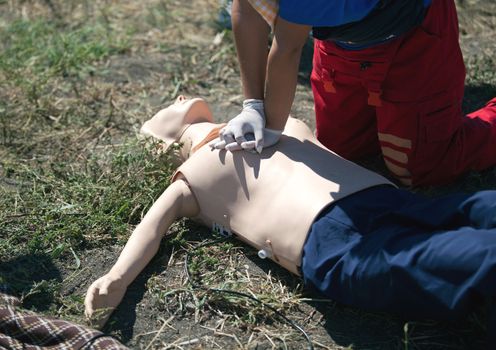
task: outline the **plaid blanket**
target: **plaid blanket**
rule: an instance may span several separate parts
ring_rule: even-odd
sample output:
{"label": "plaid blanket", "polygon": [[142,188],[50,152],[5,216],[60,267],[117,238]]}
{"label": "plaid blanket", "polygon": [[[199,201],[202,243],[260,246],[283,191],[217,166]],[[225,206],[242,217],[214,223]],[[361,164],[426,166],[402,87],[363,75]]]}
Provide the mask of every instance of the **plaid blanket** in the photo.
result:
{"label": "plaid blanket", "polygon": [[66,321],[44,316],[38,315],[32,312],[20,309],[20,300],[3,292],[5,291],[0,287],[0,349],[17,350],[67,350],[71,349],[92,350],[121,350],[128,349],[115,339],[98,331]]}

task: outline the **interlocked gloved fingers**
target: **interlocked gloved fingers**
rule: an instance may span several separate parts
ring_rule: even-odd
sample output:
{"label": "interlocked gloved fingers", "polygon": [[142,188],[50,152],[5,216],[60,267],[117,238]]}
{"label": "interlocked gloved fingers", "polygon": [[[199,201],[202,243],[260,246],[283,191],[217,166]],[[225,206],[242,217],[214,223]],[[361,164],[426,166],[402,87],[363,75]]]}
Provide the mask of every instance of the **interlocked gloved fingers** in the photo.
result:
{"label": "interlocked gloved fingers", "polygon": [[[245,150],[251,152],[256,153],[256,142],[253,133],[248,133],[245,137],[246,141],[240,144],[237,143],[232,137],[228,137],[228,141],[227,142],[219,138],[209,143],[209,146],[213,149],[225,149],[232,152],[234,151]],[[274,145],[279,141],[282,131],[264,128],[263,133],[263,148],[267,148]]]}
{"label": "interlocked gloved fingers", "polygon": [[[263,137],[262,148],[267,148],[274,145],[279,141],[282,131],[272,129],[264,128],[263,133]],[[252,137],[250,141],[249,133],[246,141],[240,144],[241,148],[247,150],[256,148],[256,142]],[[226,145],[226,149],[232,150],[228,148],[232,145],[231,144]]]}
{"label": "interlocked gloved fingers", "polygon": [[[211,147],[219,149],[225,149],[232,151],[243,149],[255,149],[260,153],[263,148],[264,140],[264,134],[265,118],[263,100],[251,99],[243,101],[243,108],[240,114],[230,120],[226,126],[221,130],[218,142],[211,143]],[[247,143],[250,141],[246,138],[248,134],[252,134],[255,141]],[[242,147],[244,143],[246,147]]]}

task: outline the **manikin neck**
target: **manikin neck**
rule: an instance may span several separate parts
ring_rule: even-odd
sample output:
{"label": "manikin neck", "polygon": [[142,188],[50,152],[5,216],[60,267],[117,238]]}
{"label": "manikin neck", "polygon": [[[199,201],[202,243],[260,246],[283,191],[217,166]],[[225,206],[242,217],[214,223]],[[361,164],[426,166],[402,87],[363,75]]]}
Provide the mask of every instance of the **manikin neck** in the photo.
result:
{"label": "manikin neck", "polygon": [[218,137],[218,132],[223,125],[216,124],[208,122],[204,122],[200,123],[197,123],[185,126],[185,128],[182,133],[178,141],[182,146],[180,152],[183,161],[187,160],[196,150],[196,149],[204,144],[209,142],[217,137]]}

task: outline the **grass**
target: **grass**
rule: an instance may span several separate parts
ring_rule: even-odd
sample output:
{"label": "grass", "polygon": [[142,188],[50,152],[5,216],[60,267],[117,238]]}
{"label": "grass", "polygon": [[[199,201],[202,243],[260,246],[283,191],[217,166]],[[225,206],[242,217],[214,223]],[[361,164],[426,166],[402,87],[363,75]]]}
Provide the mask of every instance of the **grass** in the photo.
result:
{"label": "grass", "polygon": [[[126,144],[110,147],[99,154],[92,155],[77,168],[66,163],[53,162],[47,170],[41,163],[37,168],[23,164],[7,163],[3,164],[3,170],[9,178],[22,185],[13,196],[6,196],[2,202],[2,219],[3,233],[7,238],[0,246],[0,253],[3,257],[12,252],[12,246],[18,247],[18,252],[24,254],[43,251],[55,258],[72,248],[78,250],[84,247],[94,247],[102,244],[114,243],[128,234],[128,228],[138,223],[146,210],[161,191],[168,186],[171,171],[170,164],[164,157],[153,157],[145,145],[128,140]],[[106,168],[102,169],[102,162],[106,162]]]}
{"label": "grass", "polygon": [[[101,61],[110,56],[125,53],[127,46],[99,23],[71,27],[45,19],[35,21],[15,20],[6,27],[0,37],[4,47],[0,59],[1,72],[4,77],[2,91],[12,90],[2,109],[2,176],[17,185],[14,190],[3,189],[5,195],[0,203],[4,239],[0,247],[1,257],[12,252],[12,247],[21,254],[44,252],[55,258],[69,250],[114,241],[128,233],[130,225],[136,224],[162,188],[168,186],[168,177],[171,173],[170,162],[157,156],[152,156],[149,149],[132,135],[128,135],[117,143],[107,135],[112,126],[113,107],[105,111],[105,119],[95,120],[95,111],[89,113],[86,99],[76,90]],[[65,108],[57,107],[65,102]],[[95,98],[92,102],[102,102]],[[80,145],[88,141],[84,148]]]}
{"label": "grass", "polygon": [[[108,85],[100,82],[90,87],[86,80],[97,70],[101,71],[104,61],[111,56],[124,55],[130,48],[123,34],[104,25],[101,17],[91,21],[76,21],[66,18],[67,22],[45,15],[34,19],[2,18],[0,61],[0,156],[0,260],[6,263],[20,257],[36,256],[56,260],[68,256],[71,261],[70,268],[79,269],[79,254],[88,249],[122,243],[160,192],[168,186],[172,168],[167,155],[160,155],[150,149],[158,146],[138,141],[134,133],[127,128],[125,133],[114,131],[130,125],[125,121],[116,126],[116,108]],[[51,308],[53,313],[59,315],[70,310],[61,311],[58,304],[66,305],[65,298],[54,298],[60,291],[60,281],[48,279],[33,283],[32,273],[21,268],[1,272],[0,283],[8,283],[15,293],[28,300],[37,295],[50,295],[50,300],[58,299]],[[44,307],[42,300],[30,302],[35,308]]]}
{"label": "grass", "polygon": [[[215,25],[218,0],[204,0],[187,4],[178,0],[152,0],[145,5],[136,1],[67,1],[53,0],[24,2],[14,0],[0,2],[0,282],[7,283],[29,309],[83,323],[83,296],[90,282],[108,270],[131,232],[158,195],[167,187],[173,169],[168,155],[156,151],[161,146],[138,139],[136,135],[142,122],[180,94],[205,97],[210,101],[217,120],[225,120],[239,110],[240,86],[233,43],[229,33]],[[306,346],[301,336],[266,308],[249,300],[195,289],[185,282],[184,251],[193,251],[190,267],[193,278],[204,286],[231,289],[252,295],[276,308],[310,332],[317,349],[420,349],[477,347],[485,326],[481,314],[474,315],[469,324],[451,325],[428,322],[410,322],[387,315],[370,314],[322,301],[302,288],[302,281],[269,263],[259,263],[251,249],[234,240],[195,250],[196,246],[209,238],[211,232],[188,221],[181,221],[171,229],[172,237],[164,244],[150,266],[130,288],[123,308],[119,310],[105,330],[119,336],[134,348],[200,347],[212,348],[302,348]],[[493,51],[487,46],[481,55],[467,55],[468,78],[467,111],[476,108],[496,93]],[[479,1],[461,3],[463,32],[473,42],[472,34],[486,34],[480,29],[492,30],[494,16],[483,17],[476,11]],[[495,169],[468,175],[453,185],[424,191],[434,193],[495,188]],[[296,113],[312,110],[309,86],[299,86]]]}
{"label": "grass", "polygon": [[112,54],[123,52],[127,45],[123,42],[115,42],[111,34],[107,32],[103,24],[88,25],[77,28],[65,28],[51,21],[41,19],[36,21],[19,20],[13,21],[2,33],[1,38],[4,48],[1,58],[3,72],[15,77],[16,73],[22,73],[26,69],[36,75],[61,75],[65,77],[79,73],[90,64],[105,58]]}
{"label": "grass", "polygon": [[[277,314],[262,304],[236,293],[244,293],[272,307],[284,315],[299,311],[301,286],[295,283],[290,287],[269,272],[254,272],[252,267],[247,265],[244,256],[252,254],[249,249],[227,239],[226,241],[197,248],[197,242],[187,248],[191,252],[188,267],[191,280],[189,284],[184,285],[181,279],[172,281],[165,280],[163,276],[156,276],[148,281],[148,287],[154,299],[155,297],[165,312],[176,317],[193,314],[194,322],[216,333],[233,338],[238,342],[245,341],[247,347],[256,340],[265,337],[272,344],[278,344],[282,346],[287,343],[300,342],[305,339]],[[240,336],[238,330],[250,334],[247,340]],[[166,283],[170,286],[165,290],[162,286]]]}

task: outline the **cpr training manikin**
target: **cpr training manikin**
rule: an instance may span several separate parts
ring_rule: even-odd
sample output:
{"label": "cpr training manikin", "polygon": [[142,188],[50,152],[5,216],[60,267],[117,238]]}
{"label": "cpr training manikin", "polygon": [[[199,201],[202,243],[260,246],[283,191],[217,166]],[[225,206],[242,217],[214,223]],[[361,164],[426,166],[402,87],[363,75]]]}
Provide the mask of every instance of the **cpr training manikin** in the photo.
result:
{"label": "cpr training manikin", "polygon": [[[198,144],[204,144],[219,136],[212,132],[219,126],[208,121],[196,125],[195,120],[212,120],[205,101],[200,99],[185,100],[181,98],[175,103],[188,111],[185,116],[187,121],[186,128],[176,120],[171,120],[171,116],[182,118],[180,113],[174,114],[169,110],[164,110],[143,126],[142,130],[144,134],[161,138],[164,143],[173,139],[185,145],[182,153],[188,157],[176,172],[176,177],[180,174],[189,185],[198,203],[200,210],[197,219],[209,227],[234,234],[239,238],[259,250],[263,250],[266,256],[295,274],[299,274],[302,250],[306,237],[313,222],[322,209],[332,202],[369,187],[390,183],[386,179],[342,158],[321,146],[307,126],[299,120],[290,117],[279,144],[275,147],[266,149],[261,155],[250,152],[231,152],[198,146],[194,153],[190,151]],[[176,137],[161,137],[160,129],[172,131],[174,125]]]}
{"label": "cpr training manikin", "polygon": [[406,190],[399,189],[385,178],[346,160],[322,146],[303,122],[290,117],[278,144],[263,150],[261,154],[244,151],[230,151],[213,147],[223,125],[213,123],[213,117],[205,101],[198,98],[190,99],[180,96],[174,104],[160,111],[142,126],[141,133],[162,141],[165,149],[177,142],[180,165],[174,175],[171,184],[156,201],[133,232],[115,264],[109,272],[90,285],[85,300],[85,313],[92,318],[103,309],[97,318],[98,325],[103,325],[122,299],[127,288],[157,252],[162,238],[175,220],[184,217],[196,219],[221,234],[232,234],[255,248],[261,258],[269,258],[295,274],[303,276],[305,285],[314,287],[328,297],[348,305],[418,317],[443,318],[466,314],[484,297],[495,297],[496,283],[491,272],[496,270],[496,191],[482,191],[472,194],[455,194],[435,199],[423,197]]}

